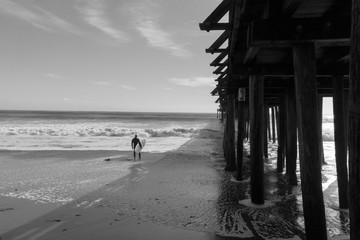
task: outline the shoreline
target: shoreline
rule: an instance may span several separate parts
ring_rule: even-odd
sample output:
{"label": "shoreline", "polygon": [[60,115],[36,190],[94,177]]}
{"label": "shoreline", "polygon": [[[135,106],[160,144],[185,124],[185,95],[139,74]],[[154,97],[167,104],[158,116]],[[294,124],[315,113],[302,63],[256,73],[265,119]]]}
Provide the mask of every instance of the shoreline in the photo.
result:
{"label": "shoreline", "polygon": [[[41,203],[27,199],[23,199],[15,197],[3,196],[3,190],[0,196],[0,235],[1,239],[10,239],[21,236],[39,236],[46,233],[50,234],[52,239],[57,239],[57,234],[52,235],[46,227],[49,223],[57,223],[58,227],[54,227],[54,229],[59,227],[64,220],[59,219],[54,215],[68,215],[72,213],[74,208],[82,213],[75,216],[87,215],[92,212],[97,212],[91,215],[90,219],[85,220],[86,225],[90,222],[96,222],[101,218],[111,219],[117,222],[119,216],[118,211],[111,207],[99,207],[98,198],[93,201],[82,200],[91,197],[92,194],[98,195],[98,189],[67,204]],[[14,163],[19,162],[29,164],[38,164],[45,160],[48,162],[59,162],[65,163],[84,160],[96,162],[102,164],[117,164],[122,162],[131,163],[130,172],[112,182],[105,184],[103,188],[108,189],[118,182],[133,182],[138,183],[147,171],[145,166],[151,166],[177,151],[183,147],[187,148],[187,145],[193,141],[192,138],[176,150],[172,150],[164,153],[154,153],[144,152],[143,157],[144,161],[132,161],[132,151],[89,150],[91,151],[79,150],[70,151],[66,150],[48,150],[28,151],[2,150],[0,161],[8,160],[7,163]],[[188,230],[180,230],[176,228],[157,224],[147,223],[144,225],[149,225],[171,235],[181,233],[181,236],[186,235]],[[132,225],[136,226],[140,223],[132,218],[135,217],[130,215],[125,218],[128,226]],[[28,233],[29,228],[33,228],[34,224],[38,229],[45,229],[44,232],[36,233]],[[202,233],[192,232],[190,236],[196,235],[197,236],[203,235]],[[82,229],[84,226],[77,230],[84,233],[90,229]],[[68,236],[66,239],[77,239],[77,237]],[[152,232],[157,238],[161,237],[158,233]],[[105,158],[111,158],[111,161],[106,161]],[[101,239],[109,239],[106,235]],[[19,167],[19,165],[15,165],[10,167]],[[21,234],[22,230],[26,232]],[[79,235],[79,232],[74,235]],[[149,231],[145,229],[142,231]]]}

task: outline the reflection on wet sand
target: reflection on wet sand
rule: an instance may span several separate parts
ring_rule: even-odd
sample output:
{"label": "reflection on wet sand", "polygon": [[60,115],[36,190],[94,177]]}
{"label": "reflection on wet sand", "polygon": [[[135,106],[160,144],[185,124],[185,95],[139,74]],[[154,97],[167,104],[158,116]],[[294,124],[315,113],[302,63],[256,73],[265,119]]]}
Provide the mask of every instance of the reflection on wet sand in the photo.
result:
{"label": "reflection on wet sand", "polygon": [[[217,215],[219,231],[219,235],[238,237],[241,239],[305,239],[302,203],[301,187],[289,185],[286,180],[286,175],[277,173],[276,170],[276,158],[275,151],[272,151],[265,163],[265,198],[269,206],[258,206],[249,204],[250,200],[249,172],[247,167],[249,159],[245,157],[245,164],[244,181],[238,182],[234,181],[231,173],[223,173],[223,177],[219,182],[220,195],[217,201]],[[337,194],[337,185],[330,173],[325,171],[323,177],[324,199],[326,211],[327,224],[329,239],[341,237],[347,240],[349,232],[349,215],[348,210],[338,209]],[[223,166],[216,164],[219,174],[223,171]],[[327,171],[332,168],[328,166]],[[298,177],[300,173],[297,171]]]}
{"label": "reflection on wet sand", "polygon": [[266,172],[265,178],[266,186],[266,191],[265,195],[268,203],[268,207],[254,206],[249,206],[241,204],[248,201],[242,201],[250,198],[250,188],[248,180],[237,182],[231,181],[231,174],[225,174],[223,179],[220,182],[221,193],[217,202],[217,209],[219,229],[219,234],[223,236],[231,236],[243,239],[304,239],[303,229],[299,224],[298,219],[301,215],[298,204],[296,195],[291,194],[294,187],[287,186],[281,175],[271,172]]}

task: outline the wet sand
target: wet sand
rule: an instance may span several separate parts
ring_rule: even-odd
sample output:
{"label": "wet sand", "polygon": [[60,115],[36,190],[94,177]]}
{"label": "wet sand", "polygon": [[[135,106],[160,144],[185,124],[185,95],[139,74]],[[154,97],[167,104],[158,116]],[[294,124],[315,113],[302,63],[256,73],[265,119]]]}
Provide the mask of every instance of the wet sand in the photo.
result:
{"label": "wet sand", "polygon": [[[15,195],[0,196],[0,239],[148,239],[217,239],[304,239],[303,223],[300,187],[287,186],[283,176],[274,172],[275,146],[270,146],[270,157],[266,164],[266,199],[269,204],[265,208],[248,204],[250,198],[248,173],[249,169],[248,159],[245,159],[245,180],[241,182],[234,181],[233,174],[224,171],[225,164],[221,152],[222,130],[213,132],[212,138],[194,138],[176,150],[161,154],[143,153],[143,161],[135,162],[130,161],[131,152],[98,152],[90,153],[54,152],[46,153],[48,157],[44,157],[44,153],[37,153],[31,157],[34,162],[28,164],[39,164],[39,158],[47,159],[50,166],[46,169],[61,170],[64,164],[72,174],[61,175],[58,185],[65,184],[65,187],[54,190],[55,199],[68,196],[68,202],[46,201],[46,198],[38,198],[42,201],[22,199]],[[339,229],[337,233],[328,232],[331,239],[346,239],[348,226],[346,211],[330,210],[330,205],[326,204],[331,229]],[[325,198],[334,202],[336,189],[335,182],[330,182],[325,191]],[[27,186],[28,180],[23,182],[22,188],[37,189],[44,179],[40,179]],[[72,181],[84,181],[85,187],[77,188],[66,182],[67,177]],[[24,162],[18,152],[7,152],[6,154]],[[73,189],[66,195],[61,192],[68,188]],[[2,164],[11,164],[6,159],[2,156]],[[124,163],[129,171],[121,172]],[[83,171],[69,170],[82,167]],[[21,172],[18,164],[14,168]],[[79,179],[86,173],[86,179]],[[103,161],[110,156],[111,161]],[[100,171],[91,170],[92,166]],[[1,190],[2,194],[5,189],[3,185]],[[60,165],[53,166],[54,161]],[[45,164],[37,168],[45,168]],[[85,165],[82,161],[88,159]],[[55,189],[50,184],[49,189]],[[119,178],[115,175],[119,171]],[[19,186],[17,192],[22,191]]]}

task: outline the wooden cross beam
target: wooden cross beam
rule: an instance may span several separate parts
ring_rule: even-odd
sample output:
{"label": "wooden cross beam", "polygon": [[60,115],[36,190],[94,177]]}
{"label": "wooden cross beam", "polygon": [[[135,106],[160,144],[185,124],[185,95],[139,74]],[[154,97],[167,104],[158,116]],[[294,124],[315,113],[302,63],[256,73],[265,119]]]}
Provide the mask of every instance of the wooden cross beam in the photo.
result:
{"label": "wooden cross beam", "polygon": [[228,78],[229,78],[227,74],[223,74],[219,76],[215,81],[219,81],[228,80]]}
{"label": "wooden cross beam", "polygon": [[219,53],[228,53],[229,52],[228,48],[220,48],[222,49],[218,48],[220,49],[211,50],[211,51],[208,49],[206,49],[206,53],[212,53],[210,54]]}
{"label": "wooden cross beam", "polygon": [[341,45],[348,46],[350,42],[350,28],[351,24],[349,16],[342,18],[314,18],[292,19],[285,21],[278,19],[255,20],[250,26],[251,35],[249,39],[249,46],[266,47],[291,47],[294,43],[311,42],[321,43],[330,45]]}
{"label": "wooden cross beam", "polygon": [[218,87],[216,87],[211,93],[212,96],[215,96],[218,92]]}
{"label": "wooden cross beam", "polygon": [[212,54],[217,50],[224,44],[226,40],[228,40],[230,35],[230,31],[224,31],[212,45],[207,49],[206,48],[206,53],[212,53]]}
{"label": "wooden cross beam", "polygon": [[205,30],[209,32],[211,30],[229,30],[233,29],[231,28],[231,24],[229,23],[216,23],[210,24],[210,27],[205,27],[203,23],[200,23],[200,28],[201,30]]}
{"label": "wooden cross beam", "polygon": [[222,71],[222,69],[223,71],[226,66],[220,66],[212,73],[215,74],[219,74],[224,73],[220,71]]}
{"label": "wooden cross beam", "polygon": [[[204,21],[204,22],[199,24],[201,30],[205,30],[209,32],[211,30],[218,30],[219,26],[223,27],[224,28],[229,28],[230,26],[228,23],[226,24],[227,25],[218,23],[221,18],[229,11],[231,6],[232,0],[223,0],[218,6]],[[220,30],[224,30],[226,29],[222,29]]]}
{"label": "wooden cross beam", "polygon": [[210,66],[218,67],[216,66],[224,66],[224,67],[229,65],[229,59],[226,59],[223,63],[219,63],[215,65],[212,63],[211,62]]}
{"label": "wooden cross beam", "polygon": [[210,65],[211,66],[216,66],[228,55],[226,54],[228,53],[224,52],[220,54],[219,55]]}
{"label": "wooden cross beam", "polygon": [[[263,75],[269,77],[273,76],[290,77],[294,76],[293,64],[286,62],[278,62],[280,63],[257,64],[257,68],[262,70]],[[344,62],[337,62],[339,63],[334,63],[330,65],[321,65],[317,66],[317,77],[330,77],[334,75],[334,69],[336,69],[336,74],[340,74],[346,76],[350,75],[348,71],[349,67],[348,63]],[[232,71],[233,77],[250,76],[252,73],[252,64],[245,64],[239,63],[233,65]]]}

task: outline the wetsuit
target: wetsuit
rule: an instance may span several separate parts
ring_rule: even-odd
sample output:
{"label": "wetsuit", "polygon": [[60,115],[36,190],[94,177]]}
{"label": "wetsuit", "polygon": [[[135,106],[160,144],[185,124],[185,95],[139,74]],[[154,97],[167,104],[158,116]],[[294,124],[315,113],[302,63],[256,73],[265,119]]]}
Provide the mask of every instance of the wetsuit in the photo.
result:
{"label": "wetsuit", "polygon": [[[138,143],[139,144],[141,149],[142,147],[140,140],[136,137],[132,139],[131,145],[134,151],[134,158],[135,160],[136,154],[135,149]],[[141,159],[141,155],[139,151],[139,159]]]}

